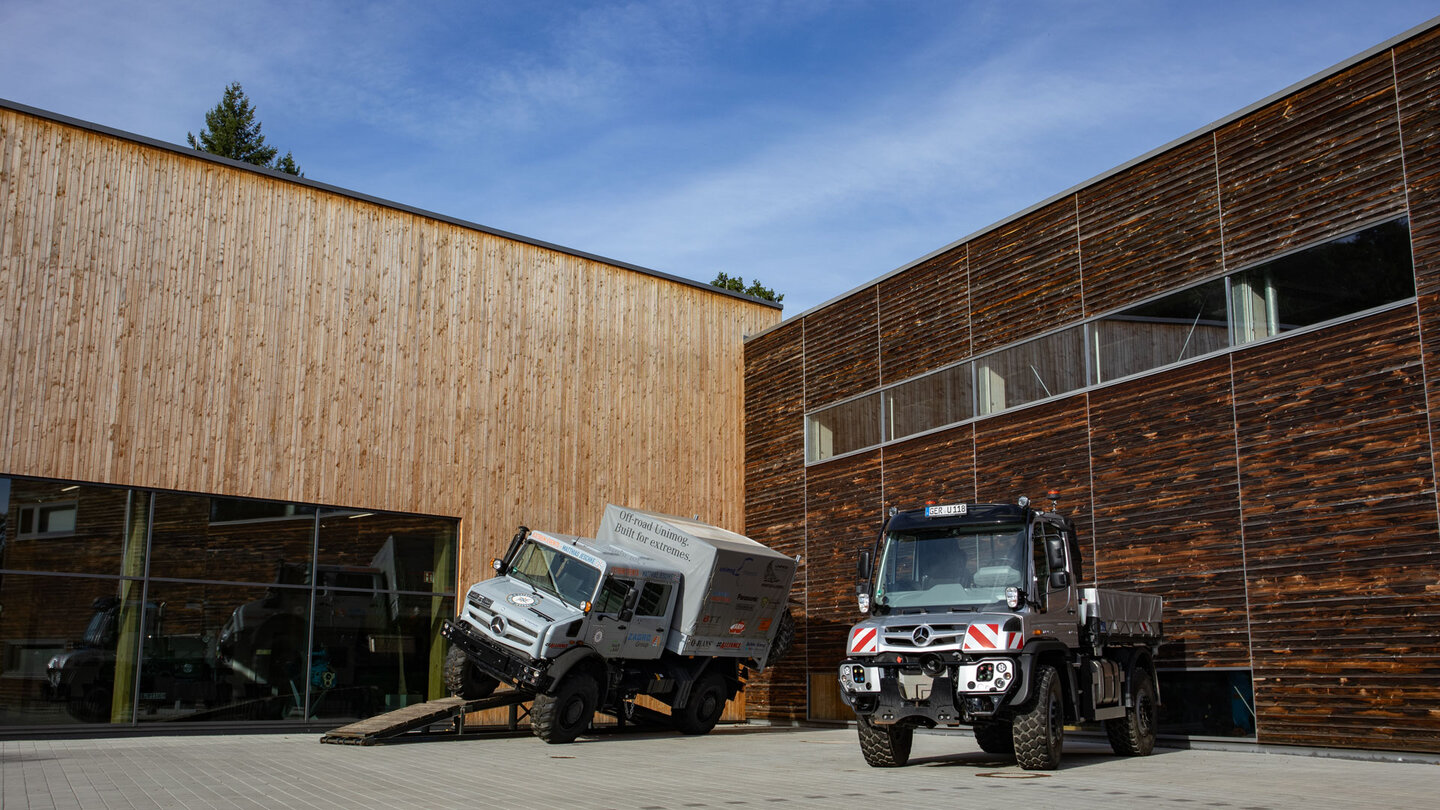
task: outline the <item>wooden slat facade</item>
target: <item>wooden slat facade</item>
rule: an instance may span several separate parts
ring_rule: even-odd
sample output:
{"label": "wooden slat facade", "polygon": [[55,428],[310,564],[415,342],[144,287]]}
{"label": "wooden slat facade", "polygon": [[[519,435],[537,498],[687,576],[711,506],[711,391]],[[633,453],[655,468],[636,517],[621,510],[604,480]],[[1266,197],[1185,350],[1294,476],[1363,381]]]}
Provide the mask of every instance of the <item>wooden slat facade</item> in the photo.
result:
{"label": "wooden slat facade", "polygon": [[0,371],[8,385],[0,415],[0,473],[448,516],[461,520],[460,589],[483,576],[518,524],[592,535],[607,502],[692,516],[738,531],[744,529],[744,338],[779,322],[779,309],[715,290],[296,180],[6,105],[0,107]]}
{"label": "wooden slat facade", "polygon": [[[1440,28],[1430,26],[993,227],[748,342],[747,399],[753,403],[782,392],[789,409],[748,415],[749,430],[789,439],[747,447],[747,503],[772,505],[747,512],[747,532],[762,536],[780,520],[806,558],[809,695],[779,689],[751,713],[787,716],[834,705],[829,691],[816,686],[843,656],[843,628],[859,619],[853,600],[853,554],[874,541],[886,507],[914,508],[926,500],[1039,498],[1053,487],[1081,530],[1089,576],[1103,586],[1159,592],[1166,600],[1165,669],[1212,672],[1247,669],[1253,676],[1256,739],[1262,743],[1440,752],[1440,512],[1435,479],[1440,456],[1435,417],[1440,387]],[[1382,219],[1409,216],[1417,299],[1317,330],[1233,349],[1182,365],[805,467],[798,400],[809,410],[1235,271]]]}

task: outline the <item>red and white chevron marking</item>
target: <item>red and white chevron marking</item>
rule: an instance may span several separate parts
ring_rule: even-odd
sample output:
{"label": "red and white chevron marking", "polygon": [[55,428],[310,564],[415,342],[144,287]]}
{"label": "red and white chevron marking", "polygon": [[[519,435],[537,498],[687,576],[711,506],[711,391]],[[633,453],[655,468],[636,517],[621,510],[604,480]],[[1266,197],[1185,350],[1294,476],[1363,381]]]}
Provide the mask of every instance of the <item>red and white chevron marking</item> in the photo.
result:
{"label": "red and white chevron marking", "polygon": [[987,651],[1020,649],[1023,641],[1020,633],[1012,632],[1002,632],[1000,624],[976,624],[969,625],[962,646],[962,651]]}
{"label": "red and white chevron marking", "polygon": [[848,648],[850,653],[874,653],[878,651],[878,629],[874,627],[862,627],[852,628]]}

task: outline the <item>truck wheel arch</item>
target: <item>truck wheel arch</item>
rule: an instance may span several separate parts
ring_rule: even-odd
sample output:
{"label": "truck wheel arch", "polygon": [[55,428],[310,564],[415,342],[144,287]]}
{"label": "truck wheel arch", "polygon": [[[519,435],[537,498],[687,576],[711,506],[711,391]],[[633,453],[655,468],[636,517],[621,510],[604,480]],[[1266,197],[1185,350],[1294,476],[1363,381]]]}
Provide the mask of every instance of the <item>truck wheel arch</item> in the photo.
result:
{"label": "truck wheel arch", "polygon": [[1133,686],[1136,681],[1136,673],[1143,670],[1149,674],[1154,692],[1155,705],[1163,705],[1159,680],[1153,657],[1148,649],[1142,648],[1130,648],[1122,651],[1119,660],[1124,672],[1125,682],[1124,692],[1126,706],[1133,700]]}
{"label": "truck wheel arch", "polygon": [[598,705],[604,705],[607,680],[603,674],[606,668],[604,659],[598,652],[589,647],[579,646],[567,650],[555,659],[545,672],[551,679],[550,692],[556,687],[570,671],[583,664],[597,670],[595,678],[599,687]]}
{"label": "truck wheel arch", "polygon": [[1060,641],[1042,639],[1027,644],[1019,660],[1021,670],[1023,695],[1014,701],[1014,705],[1024,706],[1034,699],[1037,682],[1034,672],[1041,664],[1048,664],[1054,667],[1061,679],[1061,694],[1067,722],[1074,722],[1078,717],[1078,705],[1076,699],[1078,688],[1074,668],[1070,663],[1069,650]]}

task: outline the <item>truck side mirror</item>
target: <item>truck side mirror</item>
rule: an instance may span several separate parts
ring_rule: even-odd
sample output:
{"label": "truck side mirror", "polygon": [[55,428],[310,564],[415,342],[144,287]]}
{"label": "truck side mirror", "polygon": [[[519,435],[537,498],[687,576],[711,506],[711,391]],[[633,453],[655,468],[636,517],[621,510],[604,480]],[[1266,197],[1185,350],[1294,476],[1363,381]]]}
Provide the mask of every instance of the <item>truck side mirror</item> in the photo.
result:
{"label": "truck side mirror", "polygon": [[624,597],[621,608],[618,615],[619,620],[623,622],[627,622],[633,619],[639,596],[639,590],[632,585]]}
{"label": "truck side mirror", "polygon": [[1066,587],[1070,584],[1069,573],[1064,570],[1053,570],[1049,577],[1049,584],[1051,589],[1061,589]]}
{"label": "truck side mirror", "polygon": [[1046,555],[1049,568],[1053,571],[1066,569],[1066,562],[1063,538],[1057,534],[1045,538],[1044,542]]}
{"label": "truck side mirror", "polygon": [[869,549],[861,551],[857,557],[856,583],[855,585],[858,610],[862,613],[870,613],[870,595],[871,553]]}

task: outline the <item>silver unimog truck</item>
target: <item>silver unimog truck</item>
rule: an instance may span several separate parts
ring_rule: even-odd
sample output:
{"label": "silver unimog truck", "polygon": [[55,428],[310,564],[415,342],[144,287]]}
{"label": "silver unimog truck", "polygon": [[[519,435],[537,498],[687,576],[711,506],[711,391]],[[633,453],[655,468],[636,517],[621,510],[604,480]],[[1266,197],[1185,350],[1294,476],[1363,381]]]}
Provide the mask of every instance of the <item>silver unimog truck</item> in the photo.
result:
{"label": "silver unimog truck", "polygon": [[623,719],[635,712],[634,698],[645,694],[669,706],[672,726],[687,734],[706,734],[716,725],[727,701],[743,688],[748,670],[759,672],[785,654],[795,631],[787,603],[797,561],[742,536],[698,521],[609,505],[595,540],[520,528],[504,557],[493,561],[497,576],[470,587],[458,619],[445,622],[441,632],[451,643],[444,670],[449,691],[469,700],[486,696],[502,682],[533,696],[530,718],[534,734],[549,743],[569,743],[588,727],[596,709]]}
{"label": "silver unimog truck", "polygon": [[1102,721],[1113,749],[1120,754],[1145,755],[1153,749],[1159,694],[1154,663],[1163,630],[1161,597],[1082,586],[1082,556],[1073,521],[1058,514],[1031,508],[1024,497],[1018,505],[958,503],[890,513],[875,550],[859,554],[857,594],[861,612],[871,615],[851,629],[839,675],[842,698],[857,714],[860,746],[867,763],[878,768],[907,765],[915,728],[970,726],[979,745],[987,752],[1013,755],[1024,769],[1054,769],[1059,765],[1065,724]]}

